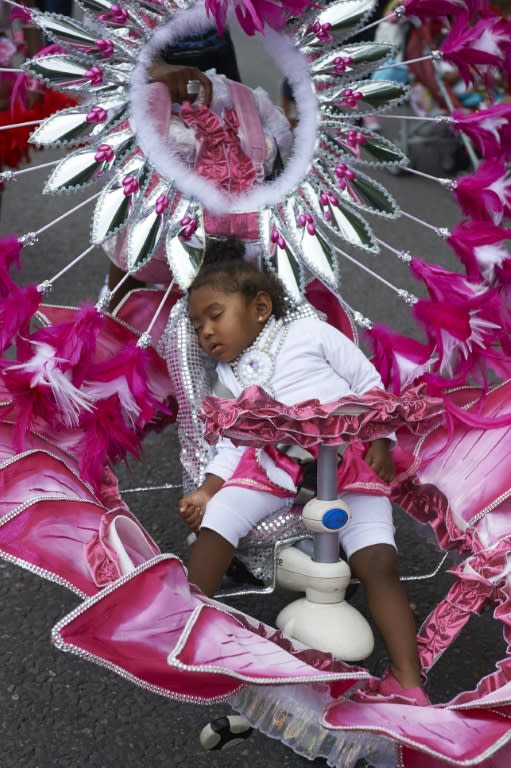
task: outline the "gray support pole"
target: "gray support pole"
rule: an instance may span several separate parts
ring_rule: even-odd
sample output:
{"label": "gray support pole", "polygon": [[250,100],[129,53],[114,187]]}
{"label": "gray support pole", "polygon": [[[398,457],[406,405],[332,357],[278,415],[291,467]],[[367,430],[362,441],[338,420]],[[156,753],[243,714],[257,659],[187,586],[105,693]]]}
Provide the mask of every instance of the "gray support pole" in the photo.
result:
{"label": "gray support pole", "polygon": [[[318,456],[317,498],[321,500],[331,500],[333,501],[337,499],[337,446],[330,446],[320,445]],[[314,545],[313,560],[317,562],[333,563],[339,561],[339,542],[337,532],[328,533],[314,533],[313,541]]]}

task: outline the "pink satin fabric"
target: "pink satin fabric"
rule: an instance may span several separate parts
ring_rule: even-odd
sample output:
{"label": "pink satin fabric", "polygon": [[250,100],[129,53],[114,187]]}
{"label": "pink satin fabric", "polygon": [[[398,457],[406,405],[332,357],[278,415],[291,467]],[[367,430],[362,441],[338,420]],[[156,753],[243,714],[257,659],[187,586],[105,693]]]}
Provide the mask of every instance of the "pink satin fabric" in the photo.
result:
{"label": "pink satin fabric", "polygon": [[204,210],[204,220],[205,228],[208,234],[224,237],[235,236],[245,241],[257,241],[259,238],[259,221],[257,213],[234,213],[226,215],[214,215]]}
{"label": "pink satin fabric", "polygon": [[313,399],[289,406],[278,402],[259,387],[251,386],[242,392],[238,399],[224,400],[214,397],[205,398],[202,408],[202,417],[205,422],[205,439],[213,444],[223,435],[228,436],[235,445],[244,444],[261,447],[267,444],[290,443],[308,449],[321,443],[327,445],[338,445],[344,442],[368,441],[385,436],[402,426],[414,433],[422,434],[431,429],[443,419],[442,399],[427,396],[424,386],[409,389],[398,397],[375,388],[361,397],[347,396],[333,403],[323,404]]}
{"label": "pink satin fabric", "polygon": [[99,587],[120,577],[117,554],[109,543],[108,530],[113,518],[122,515],[133,521],[138,527],[153,555],[159,554],[159,549],[121,500],[115,475],[109,468],[105,468],[104,483],[97,498],[79,476],[74,459],[60,450],[49,441],[33,436],[31,452],[16,456],[12,447],[12,427],[2,424],[0,430],[3,458],[10,458],[10,462],[0,467],[0,554],[32,570],[38,569],[39,575],[63,584],[82,596],[95,594]]}
{"label": "pink satin fabric", "polygon": [[195,108],[190,104],[186,102],[181,106],[181,117],[188,126],[194,127],[196,136],[201,143],[196,160],[195,169],[199,175],[211,181],[228,192],[234,194],[242,193],[251,187],[256,180],[256,169],[251,159],[244,152],[238,135],[239,121],[234,109],[225,109],[224,114],[224,122],[206,106]]}
{"label": "pink satin fabric", "polygon": [[317,309],[326,315],[327,322],[339,330],[351,340],[357,343],[357,332],[353,321],[349,314],[334,294],[329,290],[318,280],[314,279],[306,286],[305,293],[307,300]]}
{"label": "pink satin fabric", "polygon": [[[361,492],[372,495],[390,495],[390,485],[384,482],[364,460],[369,445],[360,443],[353,443],[347,449],[338,464],[337,471],[337,488],[339,493],[346,491]],[[264,492],[268,492],[282,498],[292,498],[296,495],[296,491],[290,491],[272,481],[258,460],[256,449],[249,447],[244,453],[234,473],[226,482],[224,486],[246,487],[246,479],[250,480],[250,486]],[[262,449],[279,469],[287,473],[294,485],[298,486],[303,476],[303,471],[300,464],[269,444]],[[313,447],[312,452],[316,453]]]}
{"label": "pink satin fabric", "polygon": [[[328,728],[343,730],[368,731],[380,733],[412,748],[410,752],[426,752],[430,756],[449,761],[455,765],[471,765],[480,762],[494,751],[496,742],[511,740],[511,730],[506,718],[486,708],[473,711],[452,711],[446,708],[430,707],[412,707],[404,704],[384,703],[358,703],[341,699],[326,710],[323,721]],[[407,764],[411,768],[414,764],[413,760]]]}
{"label": "pink satin fabric", "polygon": [[328,655],[310,650],[240,612],[226,607],[206,598],[197,590],[191,589],[180,561],[168,554],[139,568],[126,580],[107,587],[98,597],[83,603],[78,614],[63,620],[53,634],[54,643],[66,643],[66,650],[88,654],[91,660],[109,662],[119,672],[126,672],[134,679],[145,685],[155,686],[158,692],[177,699],[206,703],[228,697],[248,683],[337,682],[343,690],[368,675],[366,671],[332,660]]}
{"label": "pink satin fabric", "polygon": [[[393,488],[392,498],[421,523],[426,523],[434,530],[441,549],[456,549],[463,560],[452,572],[458,578],[443,599],[436,605],[419,630],[418,640],[421,665],[427,671],[447,649],[473,614],[479,614],[488,604],[493,606],[495,620],[501,623],[505,641],[511,645],[511,582],[508,573],[508,564],[511,553],[511,485],[507,469],[511,444],[511,428],[475,429],[463,423],[457,423],[449,435],[447,427],[439,426],[413,444],[414,438],[410,435],[407,447],[416,456],[412,474]],[[491,420],[509,412],[511,382],[505,382],[480,399],[480,389],[466,387],[449,395],[458,407],[476,408],[479,416]],[[454,701],[460,704],[474,702],[494,691],[504,690],[511,682],[511,660],[507,657],[498,663],[496,670],[482,679],[475,690],[460,694]]]}

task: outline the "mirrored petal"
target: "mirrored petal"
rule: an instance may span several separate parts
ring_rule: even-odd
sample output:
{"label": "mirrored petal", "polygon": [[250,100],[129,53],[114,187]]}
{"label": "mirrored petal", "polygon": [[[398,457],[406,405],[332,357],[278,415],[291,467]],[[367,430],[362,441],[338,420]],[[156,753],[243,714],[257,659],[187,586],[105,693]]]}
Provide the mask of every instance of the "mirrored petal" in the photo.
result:
{"label": "mirrored petal", "polygon": [[338,266],[337,259],[333,250],[325,238],[315,225],[316,214],[297,198],[293,197],[287,201],[285,211],[287,227],[293,239],[302,260],[312,273],[336,291],[338,285]]}
{"label": "mirrored petal", "polygon": [[[31,10],[34,21],[49,39],[56,43],[67,51],[88,54],[93,53],[103,55],[98,45],[98,32],[93,29],[89,29],[82,23],[70,17],[64,17],[58,14],[42,13],[35,10]],[[113,44],[116,54],[120,54],[123,50],[123,46]]]}
{"label": "mirrored petal", "polygon": [[301,193],[308,206],[319,215],[315,220],[316,225],[324,231],[328,231],[330,241],[333,247],[340,245],[344,241],[375,253],[379,251],[375,238],[367,222],[351,207],[345,204],[343,200],[332,195],[336,202],[331,199],[322,202],[322,192],[327,194],[326,190],[322,190],[319,186],[310,182],[304,182],[301,186]]}
{"label": "mirrored petal", "polygon": [[142,196],[150,174],[150,168],[141,155],[135,154],[123,163],[113,179],[106,185],[99,198],[95,208],[93,217],[91,241],[96,244],[100,244],[106,239],[120,230],[129,220],[138,202]]}
{"label": "mirrored petal", "polygon": [[167,0],[139,0],[138,5],[143,14],[147,13],[151,17],[162,22],[168,20],[175,11],[177,7],[181,7],[176,3],[167,2]]}
{"label": "mirrored petal", "polygon": [[126,76],[112,68],[104,65],[97,67],[94,60],[84,58],[80,60],[64,54],[44,56],[31,59],[25,66],[25,70],[32,76],[61,91],[67,91],[94,92],[103,89],[107,86],[119,86],[126,82]]}
{"label": "mirrored petal", "polygon": [[338,198],[351,205],[372,213],[390,218],[398,217],[400,210],[396,201],[381,184],[363,173],[337,161],[335,156],[324,151],[318,159],[315,166],[316,170],[321,177],[323,184]]}
{"label": "mirrored petal", "polygon": [[104,0],[76,0],[77,4],[82,8],[86,17],[96,23],[100,23],[106,27],[115,34],[117,30],[129,29],[143,35],[146,29],[146,26],[136,6],[140,5],[127,2],[119,3],[118,1]]}
{"label": "mirrored petal", "polygon": [[[321,105],[321,110],[326,118],[356,119],[363,116],[395,106],[401,103],[408,97],[409,87],[393,81],[381,80],[363,80],[354,82],[346,83],[337,88],[330,88],[320,92],[317,95]],[[345,94],[348,89],[355,96],[356,106],[351,106],[347,99],[351,98]]]}
{"label": "mirrored petal", "polygon": [[106,99],[95,105],[81,105],[61,110],[43,121],[32,133],[29,142],[44,146],[59,146],[104,136],[110,132],[113,126],[123,119],[127,108],[126,98],[121,98]]}
{"label": "mirrored petal", "polygon": [[324,141],[333,146],[335,153],[339,160],[343,158],[349,158],[351,163],[358,163],[373,166],[407,165],[409,161],[405,153],[388,139],[361,126],[350,125],[343,122],[342,127],[338,125],[325,123],[322,124],[322,132],[320,141]]}
{"label": "mirrored petal", "polygon": [[293,301],[298,303],[302,301],[304,286],[304,278],[303,269],[300,263],[299,255],[292,246],[292,237],[288,232],[284,221],[273,211],[266,209],[260,215],[261,242],[263,247],[263,257],[265,262],[278,276],[282,281],[287,293]]}
{"label": "mirrored petal", "polygon": [[[375,0],[339,0],[313,16],[311,24],[309,15],[307,19],[307,23],[302,25],[297,34],[298,47],[303,51],[316,52],[333,40],[340,42],[351,36],[370,16],[374,9],[376,4]],[[318,36],[316,24],[320,30],[326,30],[332,40],[325,39],[321,32]]]}
{"label": "mirrored petal", "polygon": [[172,215],[172,222],[169,227],[166,239],[166,253],[169,267],[181,289],[186,291],[199,271],[203,260],[206,244],[206,237],[203,218],[202,207],[196,203],[191,202],[185,198],[181,198]]}
{"label": "mirrored petal", "polygon": [[131,129],[126,129],[112,132],[108,138],[108,143],[101,144],[97,143],[93,146],[79,149],[66,156],[54,169],[46,182],[43,193],[53,193],[68,190],[81,188],[100,179],[105,180],[135,143]]}
{"label": "mirrored petal", "polygon": [[394,46],[387,43],[359,43],[349,44],[328,52],[311,62],[311,72],[317,82],[331,82],[331,87],[335,86],[337,81],[347,78],[360,77],[389,59],[394,52]]}
{"label": "mirrored petal", "polygon": [[135,272],[148,263],[162,243],[162,240],[168,225],[170,212],[172,208],[172,199],[175,193],[172,187],[166,182],[160,181],[144,199],[139,209],[134,215],[134,220],[130,225],[128,240],[127,262],[129,271]]}

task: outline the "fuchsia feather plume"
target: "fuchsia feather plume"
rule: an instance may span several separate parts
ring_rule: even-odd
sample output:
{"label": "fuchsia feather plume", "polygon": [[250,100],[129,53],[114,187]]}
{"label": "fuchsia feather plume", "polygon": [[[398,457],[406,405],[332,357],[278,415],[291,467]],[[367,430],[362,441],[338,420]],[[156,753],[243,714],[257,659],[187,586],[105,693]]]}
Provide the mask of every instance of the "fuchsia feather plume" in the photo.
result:
{"label": "fuchsia feather plume", "polygon": [[433,347],[419,342],[409,337],[399,334],[384,326],[376,325],[366,332],[373,351],[372,361],[382,378],[383,383],[386,389],[391,388],[393,393],[399,395],[404,388],[421,376],[429,369],[432,362]]}
{"label": "fuchsia feather plume", "polygon": [[469,278],[476,279],[481,276],[487,283],[492,284],[496,278],[503,275],[502,270],[506,269],[505,265],[510,259],[511,255],[503,243],[504,240],[511,239],[511,230],[490,223],[470,220],[462,220],[451,232],[447,240],[466,268]]}
{"label": "fuchsia feather plume", "polygon": [[79,422],[84,434],[77,450],[81,469],[88,480],[96,487],[100,485],[105,462],[125,459],[128,452],[138,458],[141,450],[142,431],[159,413],[174,415],[167,407],[155,397],[149,385],[147,376],[148,360],[151,350],[139,348],[134,342],[129,344],[115,357],[91,366],[87,380],[83,383],[82,390],[95,404],[94,413],[83,411]]}
{"label": "fuchsia feather plume", "polygon": [[[500,351],[499,342],[506,343],[509,324],[503,326],[499,319],[507,314],[498,291],[488,290],[479,295],[479,304],[464,302],[446,304],[442,301],[419,300],[414,306],[413,313],[418,322],[422,325],[430,343],[435,346],[439,356],[434,368],[440,371],[443,378],[435,382],[444,387],[465,383],[470,375],[475,375],[486,386],[486,369],[490,368],[505,379],[511,375],[511,360]],[[424,378],[433,383],[434,377],[426,373]]]}
{"label": "fuchsia feather plume", "polygon": [[141,445],[140,439],[125,422],[121,414],[120,399],[114,394],[109,397],[97,402],[93,412],[82,412],[81,424],[83,435],[77,449],[81,476],[97,490],[101,485],[105,465],[109,460],[113,462],[124,459],[128,453],[140,459]]}
{"label": "fuchsia feather plume", "polygon": [[0,299],[8,298],[16,287],[20,287],[12,280],[8,271],[8,270],[0,268]]}
{"label": "fuchsia feather plume", "polygon": [[233,7],[239,22],[244,31],[250,36],[258,32],[263,32],[265,25],[277,30],[281,29],[285,26],[288,16],[300,16],[307,7],[314,5],[313,0],[205,0],[206,12],[214,17],[220,33],[224,31],[229,8]]}
{"label": "fuchsia feather plume", "polygon": [[60,361],[61,371],[70,371],[74,385],[79,387],[87,375],[93,362],[96,348],[97,338],[101,328],[103,316],[93,305],[84,304],[76,314],[75,319],[71,322],[50,325],[43,328],[34,333],[32,339],[49,345],[55,349],[56,356]]}
{"label": "fuchsia feather plume", "polygon": [[94,401],[110,398],[115,393],[120,403],[121,415],[126,424],[131,424],[132,429],[141,429],[159,412],[165,412],[166,408],[161,402],[157,400],[149,385],[147,376],[148,358],[151,350],[139,348],[134,342],[128,344],[119,354],[112,358],[96,364],[90,370],[83,388]]}
{"label": "fuchsia feather plume", "polygon": [[[19,287],[4,274],[0,279],[0,296],[3,296],[0,306],[0,352],[2,352],[12,344],[19,333],[27,333],[31,319],[38,310],[42,297],[38,290],[36,285],[32,284],[23,287]],[[3,292],[8,284],[8,292]]]}
{"label": "fuchsia feather plume", "polygon": [[466,84],[475,84],[475,80],[480,77],[489,79],[493,67],[509,73],[511,38],[511,23],[499,16],[487,14],[471,25],[468,14],[463,13],[456,16],[449,33],[440,47],[444,59],[455,65]]}
{"label": "fuchsia feather plume", "polygon": [[[53,428],[77,426],[83,410],[92,410],[93,404],[89,395],[78,389],[93,362],[97,337],[102,319],[101,315],[94,307],[85,305],[78,312],[74,321],[41,328],[31,335],[26,334],[18,348],[17,361],[5,367],[2,373],[3,380],[13,399],[13,406],[24,412],[23,419],[27,427],[35,420],[45,422]],[[24,306],[15,292],[20,290],[15,288],[13,297],[17,305]],[[18,445],[23,443],[22,435],[17,435]],[[36,308],[29,306],[28,311],[35,312]],[[41,297],[35,288],[38,303]]]}
{"label": "fuchsia feather plume", "polygon": [[466,275],[453,272],[437,265],[425,262],[414,257],[410,263],[410,268],[413,274],[424,283],[432,299],[437,301],[455,305],[460,304],[467,307],[478,306],[482,303],[482,295],[488,291],[488,286],[480,280],[471,279]]}
{"label": "fuchsia feather plume", "polygon": [[474,173],[457,180],[454,194],[460,206],[465,214],[479,221],[491,222],[496,225],[500,224],[503,218],[511,214],[511,176],[508,174],[504,159],[486,159]]}
{"label": "fuchsia feather plume", "polygon": [[16,418],[14,432],[14,439],[17,451],[23,450],[26,432],[36,424],[44,423],[52,429],[62,430],[62,426],[69,428],[77,425],[80,416],[84,409],[92,410],[93,405],[82,392],[73,385],[69,371],[64,373],[60,367],[61,361],[57,358],[53,347],[42,342],[30,341],[23,347],[30,350],[31,356],[25,361],[4,366],[0,374],[4,385],[12,398],[12,402],[7,408],[7,412],[16,411]]}
{"label": "fuchsia feather plume", "polygon": [[0,239],[0,270],[8,271],[13,264],[20,268],[21,264],[21,254],[23,246],[16,235],[6,235]]}
{"label": "fuchsia feather plume", "polygon": [[[468,12],[473,10],[473,5],[480,5],[480,3],[467,0],[406,0],[403,4],[406,10],[406,17],[416,17],[422,21],[428,21],[433,18],[441,18],[451,16],[456,16],[461,13],[467,14]],[[486,8],[486,1],[484,5]]]}
{"label": "fuchsia feather plume", "polygon": [[500,103],[468,114],[456,109],[452,114],[452,126],[455,131],[464,133],[473,143],[483,157],[503,157],[508,161],[511,157],[511,103]]}

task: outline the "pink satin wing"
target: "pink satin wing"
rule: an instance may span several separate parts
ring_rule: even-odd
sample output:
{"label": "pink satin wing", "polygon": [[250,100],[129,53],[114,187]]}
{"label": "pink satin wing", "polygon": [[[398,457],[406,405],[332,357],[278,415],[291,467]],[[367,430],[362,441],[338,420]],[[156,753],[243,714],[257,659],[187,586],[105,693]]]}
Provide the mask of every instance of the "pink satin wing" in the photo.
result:
{"label": "pink satin wing", "polygon": [[[335,680],[349,677],[349,673],[340,674],[321,671],[304,662],[271,640],[252,631],[238,621],[236,617],[224,612],[218,607],[204,605],[196,610],[185,630],[183,641],[169,657],[169,664],[192,671],[207,667],[214,671],[225,674],[246,682],[263,684],[294,683],[328,679]],[[356,682],[358,677],[354,674],[351,682]]]}
{"label": "pink satin wing", "polygon": [[331,705],[325,713],[323,720],[326,727],[334,729],[368,731],[386,736],[400,744],[408,746],[419,752],[423,752],[434,758],[459,765],[469,765],[481,762],[511,740],[511,731],[508,720],[489,710],[478,709],[461,712],[435,707],[416,707],[403,704],[383,703],[357,703],[344,700]]}

